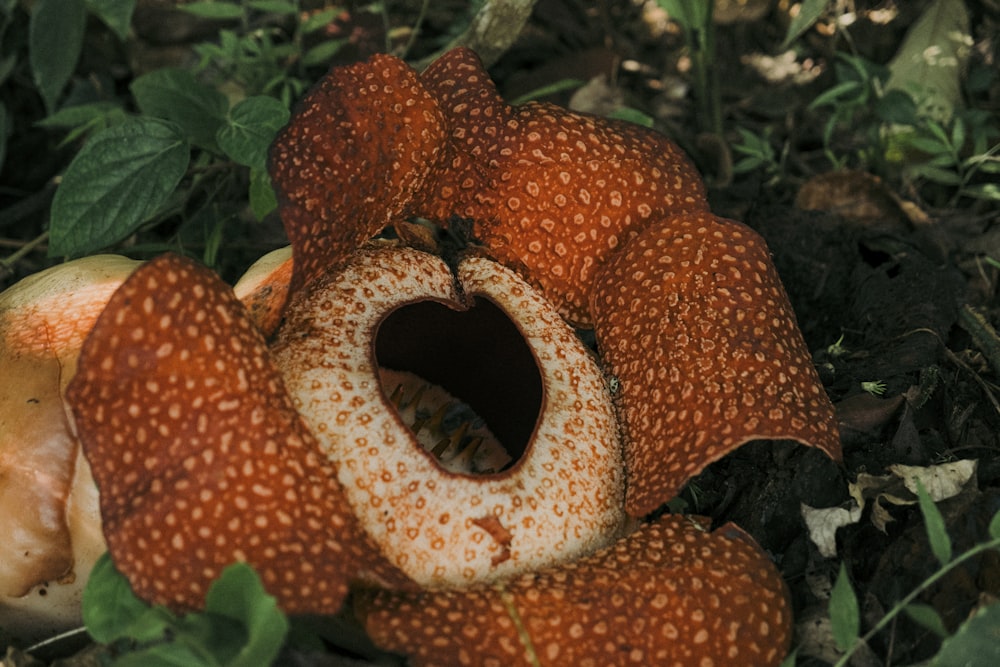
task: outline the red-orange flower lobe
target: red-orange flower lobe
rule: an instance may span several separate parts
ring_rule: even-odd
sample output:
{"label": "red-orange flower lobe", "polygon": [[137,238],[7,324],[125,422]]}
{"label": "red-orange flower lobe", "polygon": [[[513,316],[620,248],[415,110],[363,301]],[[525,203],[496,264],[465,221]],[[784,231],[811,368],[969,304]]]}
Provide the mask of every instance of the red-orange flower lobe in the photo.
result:
{"label": "red-orange flower lobe", "polygon": [[569,565],[525,575],[500,586],[407,594],[382,592],[363,597],[358,610],[373,641],[389,649],[408,652],[414,665],[555,665],[606,664],[757,666],[779,665],[790,642],[791,619],[782,579],[774,566],[747,535],[730,523],[709,534],[689,518],[667,515],[603,551]]}
{"label": "red-orange flower lobe", "polygon": [[430,177],[440,157],[445,136],[438,105],[417,79],[417,73],[399,59],[380,54],[366,62],[347,67],[336,67],[303,98],[290,123],[278,136],[271,150],[271,176],[279,196],[280,214],[296,254],[292,287],[293,293],[334,264],[342,263],[361,245],[392,221],[411,215],[411,202]]}
{"label": "red-orange flower lobe", "polygon": [[592,303],[597,336],[604,360],[620,382],[619,402],[625,431],[626,465],[629,477],[627,509],[634,516],[645,514],[677,494],[685,482],[711,463],[750,440],[772,438],[793,439],[818,447],[835,459],[840,457],[840,445],[832,406],[823,389],[763,240],[745,225],[704,213],[674,217],[647,229],[610,259],[599,275]]}
{"label": "red-orange flower lobe", "polygon": [[259,332],[231,290],[214,273],[185,259],[166,254],[137,269],[112,298],[82,348],[78,371],[67,392],[82,443],[100,492],[103,527],[114,562],[141,598],[177,609],[201,608],[208,586],[230,562],[247,561],[258,571],[266,588],[287,612],[334,613],[340,606],[350,584],[365,568],[374,567],[378,576],[403,581],[402,574],[373,556],[375,551],[356,525],[330,463],[326,461],[291,403]]}

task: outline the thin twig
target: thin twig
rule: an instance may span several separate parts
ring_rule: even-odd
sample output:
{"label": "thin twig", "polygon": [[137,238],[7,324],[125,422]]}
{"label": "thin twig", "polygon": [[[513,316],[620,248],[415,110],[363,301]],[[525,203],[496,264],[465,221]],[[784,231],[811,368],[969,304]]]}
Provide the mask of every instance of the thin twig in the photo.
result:
{"label": "thin twig", "polygon": [[420,32],[423,23],[425,19],[428,8],[431,0],[423,0],[418,16],[413,26],[409,37],[402,51],[401,58],[406,59],[407,55],[413,47]]}
{"label": "thin twig", "polygon": [[991,403],[999,415],[1000,413],[1000,401],[994,396],[993,391],[989,384],[981,378],[979,374],[947,347],[939,334],[932,329],[922,327],[904,333],[901,337],[903,337],[922,332],[932,334],[939,342],[947,359],[960,368],[968,372],[976,383],[980,386],[987,398]]}
{"label": "thin twig", "polygon": [[24,243],[21,247],[8,257],[0,261],[0,276],[13,272],[13,266],[25,256],[31,252],[38,246],[48,240],[49,235],[48,231],[44,231],[40,235],[33,239]]}
{"label": "thin twig", "polygon": [[983,353],[996,374],[1000,377],[1000,337],[982,313],[965,303],[959,312],[959,324],[970,336]]}

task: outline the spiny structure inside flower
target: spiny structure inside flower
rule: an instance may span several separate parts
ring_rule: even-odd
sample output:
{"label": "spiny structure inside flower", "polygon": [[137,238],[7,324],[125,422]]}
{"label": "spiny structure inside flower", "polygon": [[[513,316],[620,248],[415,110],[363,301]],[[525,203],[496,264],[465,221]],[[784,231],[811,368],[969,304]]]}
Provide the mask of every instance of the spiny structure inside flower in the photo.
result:
{"label": "spiny structure inside flower", "polygon": [[471,407],[439,386],[427,382],[413,373],[380,368],[379,373],[383,390],[389,393],[389,401],[426,451],[448,472],[466,474],[486,474],[500,472],[512,459],[503,445]]}
{"label": "spiny structure inside flower", "polygon": [[[523,455],[536,426],[542,402],[542,387],[536,361],[515,324],[490,299],[476,298],[468,310],[460,311],[435,301],[421,301],[395,309],[379,325],[375,343],[375,356],[379,367],[412,373],[439,391],[459,399],[488,426],[488,435],[477,434],[486,441],[496,443],[487,446],[484,455],[500,446],[512,462]],[[397,388],[383,379],[383,388],[390,397]],[[493,465],[480,472],[500,472]],[[440,406],[429,401],[436,411]]]}

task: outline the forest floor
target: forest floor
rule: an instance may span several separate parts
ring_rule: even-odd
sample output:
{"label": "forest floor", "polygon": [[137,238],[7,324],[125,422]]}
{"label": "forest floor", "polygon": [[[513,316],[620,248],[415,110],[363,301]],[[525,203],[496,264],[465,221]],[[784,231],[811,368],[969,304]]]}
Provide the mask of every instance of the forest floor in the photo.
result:
{"label": "forest floor", "polygon": [[[927,3],[912,3],[889,24],[877,25],[863,10],[848,31],[856,36],[850,46],[814,33],[805,37],[811,57],[781,58],[784,26],[772,12],[756,20],[718,27],[717,46],[725,125],[785,139],[786,169],[772,176],[758,171],[729,176],[727,160],[697,133],[698,123],[686,101],[665,101],[664,54],[632,34],[585,51],[541,58],[541,68],[588,80],[595,70],[569,73],[599,59],[631,58],[653,68],[655,95],[641,74],[623,74],[617,81],[628,99],[659,99],[660,109],[677,104],[668,122],[706,175],[715,212],[747,222],[766,237],[811,352],[837,410],[844,451],[843,463],[834,463],[817,452],[782,443],[753,443],[709,468],[682,493],[687,509],[744,526],[775,557],[792,593],[797,619],[800,665],[823,665],[836,660],[826,614],[830,588],[843,564],[859,598],[863,632],[939,567],[930,549],[922,515],[915,505],[893,501],[900,486],[896,465],[923,467],[944,484],[956,484],[953,496],[938,503],[957,551],[985,540],[987,524],[1000,507],[1000,385],[996,333],[984,334],[977,321],[1000,323],[1000,272],[995,261],[1000,255],[1000,217],[995,203],[938,197],[888,173],[876,178],[869,166],[848,160],[838,169],[823,157],[822,120],[808,104],[831,85],[832,52],[843,47],[884,64]],[[993,552],[959,567],[917,598],[936,609],[950,631],[980,605],[994,601],[1000,592],[1000,555]],[[870,641],[871,652],[854,658],[857,665],[911,665],[927,659],[938,649],[939,639],[903,614]],[[824,557],[806,527],[804,507],[854,510]],[[979,4],[981,34],[996,55],[997,13]],[[498,65],[530,56],[530,39]],[[862,139],[841,126],[837,141],[848,147]],[[553,10],[547,25],[550,36],[568,17]],[[540,36],[536,53],[559,53]],[[975,472],[969,477],[959,461],[975,461]],[[835,522],[836,510],[814,520]]]}
{"label": "forest floor", "polygon": [[[988,522],[1000,508],[1000,341],[990,327],[1000,326],[1000,208],[997,203],[956,195],[954,190],[903,177],[900,169],[859,158],[869,147],[863,118],[846,119],[829,139],[822,132],[830,111],[809,104],[836,84],[836,52],[850,52],[885,65],[930,2],[857,2],[855,22],[839,26],[829,17],[797,39],[794,51],[781,47],[788,27],[786,3],[761,3],[766,11],[717,26],[715,63],[720,84],[722,135],[709,133],[690,93],[684,36],[648,3],[541,0],[520,39],[489,70],[507,99],[571,79],[589,84],[544,98],[591,112],[626,107],[643,111],[690,153],[706,178],[714,212],[750,224],[766,238],[823,382],[837,409],[844,451],[843,462],[830,461],[819,452],[788,443],[751,443],[710,467],[681,493],[685,511],[739,524],[755,537],[777,563],[791,591],[796,618],[800,665],[824,665],[836,660],[826,612],[830,589],[843,564],[861,604],[862,632],[939,567],[928,542],[922,514],[895,472],[899,464],[923,469],[944,488],[939,505],[957,552],[986,540]],[[1000,597],[1000,555],[992,551],[957,568],[919,597],[953,630],[975,609]],[[870,641],[870,652],[856,657],[856,665],[913,665],[933,656],[941,641],[903,614]],[[969,0],[975,62],[996,68],[1000,8],[993,2]],[[776,154],[773,166],[734,174],[741,129],[768,139]],[[805,508],[840,509],[809,520],[843,527],[826,535],[822,554],[807,525]],[[360,51],[383,38],[375,21],[355,25]],[[1000,112],[1000,80],[974,102],[995,116]],[[29,162],[31,156],[9,153],[7,165]],[[15,273],[34,271],[30,255]],[[827,148],[837,152],[844,164],[832,165]],[[436,11],[445,14],[452,3],[441,3]]]}

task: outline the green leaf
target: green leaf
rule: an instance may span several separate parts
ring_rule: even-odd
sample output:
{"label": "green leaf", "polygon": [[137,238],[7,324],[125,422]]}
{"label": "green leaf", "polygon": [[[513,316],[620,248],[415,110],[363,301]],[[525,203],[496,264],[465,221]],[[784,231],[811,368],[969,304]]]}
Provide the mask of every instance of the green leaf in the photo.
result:
{"label": "green leaf", "polygon": [[159,643],[141,650],[119,656],[113,663],[114,667],[218,667],[219,663],[208,659],[202,653],[202,647],[189,645],[183,638],[168,642]]}
{"label": "green leaf", "polygon": [[224,122],[229,102],[222,93],[198,81],[190,71],[176,68],[162,68],[141,76],[133,81],[130,88],[141,111],[145,114],[177,123],[196,144],[212,149],[216,148],[215,137],[217,132]]}
{"label": "green leaf", "polygon": [[29,58],[34,80],[49,113],[54,110],[61,93],[74,72],[82,47],[86,21],[86,9],[83,0],[37,0],[30,18],[29,29]]}
{"label": "green leaf", "polygon": [[346,41],[342,39],[333,39],[324,41],[309,49],[302,57],[303,64],[308,66],[319,65],[327,65],[332,57],[337,53]]}
{"label": "green leaf", "polygon": [[859,636],[860,628],[860,614],[857,599],[849,580],[844,563],[841,563],[840,570],[836,581],[832,589],[829,604],[829,612],[833,637],[838,648],[845,651],[854,645]]}
{"label": "green leaf", "polygon": [[658,4],[668,13],[670,18],[674,20],[686,30],[696,30],[703,29],[707,26],[711,19],[710,13],[711,3],[700,0],[658,0]]}
{"label": "green leaf", "polygon": [[924,126],[939,140],[942,145],[951,147],[950,138],[943,125],[934,119],[928,119]]}
{"label": "green leaf", "polygon": [[911,603],[904,608],[904,611],[916,622],[940,637],[944,637],[948,636],[948,632],[938,612],[932,606],[916,603]]}
{"label": "green leaf", "polygon": [[127,38],[133,14],[137,0],[86,0],[87,8],[103,22],[123,41]]}
{"label": "green leaf", "polygon": [[115,568],[109,554],[105,553],[97,561],[90,575],[83,595],[82,606],[83,621],[94,640],[100,643],[109,643],[117,638],[119,629],[127,625],[146,608],[146,605],[136,598],[127,581]]}
{"label": "green leaf", "polygon": [[963,194],[979,199],[991,201],[1000,201],[1000,185],[993,183],[984,183],[971,186],[963,190]]}
{"label": "green leaf", "polygon": [[797,649],[793,648],[788,655],[784,659],[779,667],[795,667],[797,662]]}
{"label": "green leaf", "polygon": [[585,81],[577,79],[565,78],[535,89],[531,90],[512,100],[510,103],[515,106],[543,97],[561,92],[578,88],[584,85]]}
{"label": "green leaf", "polygon": [[297,13],[298,9],[294,3],[277,0],[252,0],[246,3],[251,8],[258,11],[266,13],[292,15]]}
{"label": "green leaf", "polygon": [[251,170],[251,177],[249,191],[249,200],[250,206],[257,220],[263,220],[263,218],[277,208],[277,199],[269,177],[265,170]]}
{"label": "green leaf", "polygon": [[984,173],[1000,173],[1000,159],[995,156],[983,154],[979,154],[966,159],[962,164],[963,167],[974,171],[980,171]]}
{"label": "green leaf", "polygon": [[121,107],[117,104],[109,101],[103,101],[65,107],[36,123],[39,127],[62,129],[72,129],[90,124],[111,114],[120,111]]}
{"label": "green leaf", "polygon": [[926,166],[943,168],[948,169],[952,169],[956,166],[953,158],[950,154],[942,153],[933,157],[925,163]]}
{"label": "green leaf", "polygon": [[927,153],[933,155],[950,152],[950,146],[943,144],[937,138],[922,136],[914,136],[907,138],[906,143],[916,149]]}
{"label": "green leaf", "polygon": [[800,5],[798,13],[793,18],[789,25],[785,38],[782,44],[782,49],[787,49],[789,45],[813,25],[823,14],[830,3],[829,0],[805,0]]}
{"label": "green leaf", "polygon": [[952,545],[945,526],[945,522],[938,508],[927,492],[921,481],[917,477],[916,482],[919,507],[923,516],[930,545],[933,554],[942,565],[948,564],[952,557]]}
{"label": "green leaf", "polygon": [[954,119],[951,137],[951,146],[956,150],[961,150],[965,142],[966,131],[964,122],[959,116]]}
{"label": "green leaf", "polygon": [[609,117],[613,119],[622,120],[638,125],[649,128],[654,126],[655,119],[651,116],[633,107],[621,107],[612,112]]}
{"label": "green leaf", "polygon": [[246,563],[228,566],[208,590],[204,610],[179,618],[161,606],[150,607],[134,595],[126,579],[115,568],[106,553],[95,565],[83,597],[83,616],[88,630],[96,642],[109,643],[122,639],[131,640],[132,649],[117,657],[114,667],[252,667],[270,664],[275,660],[289,631],[289,620],[278,608],[275,598],[266,593],[257,574]]}
{"label": "green leaf", "polygon": [[174,125],[153,119],[138,118],[95,134],[71,162],[55,195],[52,205],[50,231],[50,256],[74,256],[96,251],[118,242],[132,233],[167,201],[186,171],[190,155],[190,147]]}
{"label": "green leaf", "polygon": [[953,171],[942,169],[926,164],[922,165],[918,165],[908,170],[911,175],[924,178],[930,181],[944,185],[951,186],[957,186],[961,185],[961,178]]}
{"label": "green leaf", "polygon": [[307,34],[326,27],[338,15],[339,10],[335,8],[331,8],[316,13],[309,16],[301,23],[300,28],[301,33]]}
{"label": "green leaf", "polygon": [[247,632],[246,642],[236,655],[226,661],[227,667],[252,667],[263,664],[270,664],[277,655],[289,630],[288,620],[278,608],[275,598],[266,593],[258,576],[250,566],[244,563],[237,563],[227,567],[219,578],[212,586],[207,594],[205,611],[230,619],[240,624]]}
{"label": "green leaf", "polygon": [[267,152],[277,133],[289,120],[289,110],[277,99],[265,96],[257,96],[244,99],[232,109],[226,122],[219,130],[216,138],[219,146],[231,159],[240,164],[261,170],[266,169]]}
{"label": "green leaf", "polygon": [[184,5],[180,5],[179,8],[198,17],[212,19],[235,19],[243,17],[243,8],[237,3],[204,1],[206,2],[194,2]]}
{"label": "green leaf", "polygon": [[764,168],[767,163],[759,156],[748,156],[734,163],[733,168],[733,173],[742,174]]}
{"label": "green leaf", "polygon": [[828,105],[834,105],[850,94],[852,95],[862,93],[864,89],[862,85],[856,81],[845,81],[830,88],[818,96],[809,104],[809,108],[814,109],[821,106]]}
{"label": "green leaf", "polygon": [[889,66],[891,74],[886,89],[899,89],[909,93],[916,99],[921,115],[944,122],[950,119],[955,109],[962,104],[961,78],[967,62],[972,41],[967,10],[963,0],[935,0],[924,11],[920,18],[912,25]]}
{"label": "green leaf", "polygon": [[163,608],[151,608],[135,596],[127,580],[115,567],[109,554],[105,553],[97,561],[90,575],[82,598],[82,617],[88,632],[95,641],[106,644],[123,637],[150,639],[160,637],[174,618]]}
{"label": "green leaf", "polygon": [[931,667],[952,667],[958,665],[965,667],[993,667],[1000,664],[1000,604],[994,603],[980,609],[960,626],[953,636],[944,640],[939,652],[930,662]]}
{"label": "green leaf", "polygon": [[[36,124],[46,127],[53,127],[68,130],[58,145],[65,146],[74,142],[81,137],[92,132],[123,123],[130,117],[120,106],[109,102],[97,102],[93,104],[85,104],[62,109]],[[52,124],[49,120],[56,120]]]}
{"label": "green leaf", "polygon": [[988,531],[991,538],[995,540],[1000,540],[1000,511],[997,511],[992,518],[989,524]]}
{"label": "green leaf", "polygon": [[916,103],[908,93],[900,90],[890,90],[880,99],[876,103],[875,110],[880,120],[889,123],[896,123],[908,125],[915,125],[918,119]]}

